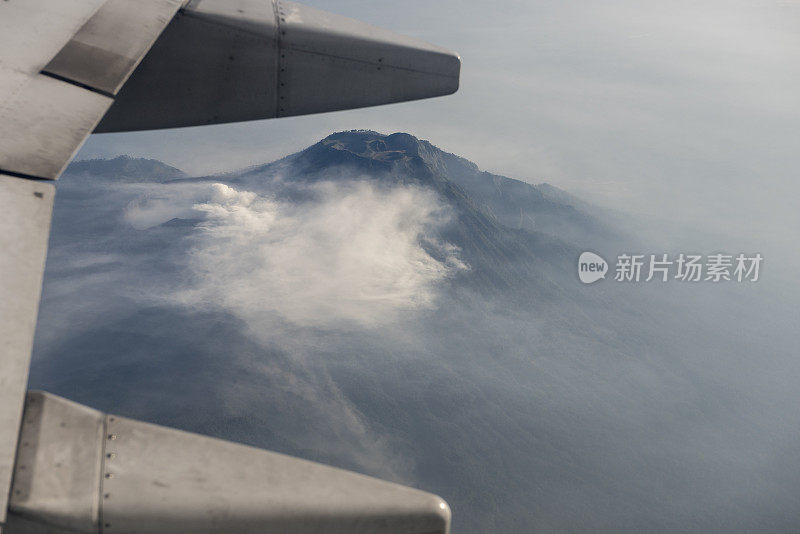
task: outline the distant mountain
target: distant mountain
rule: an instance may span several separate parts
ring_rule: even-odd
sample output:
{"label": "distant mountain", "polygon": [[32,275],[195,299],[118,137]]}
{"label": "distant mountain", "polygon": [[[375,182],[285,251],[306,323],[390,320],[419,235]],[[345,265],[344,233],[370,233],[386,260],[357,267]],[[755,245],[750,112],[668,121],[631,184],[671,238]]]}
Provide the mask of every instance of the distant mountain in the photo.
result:
{"label": "distant mountain", "polygon": [[250,168],[239,172],[201,178],[205,180],[217,180],[254,190],[266,188],[272,193],[291,198],[305,193],[308,183],[323,180],[343,180],[362,179],[378,181],[383,184],[415,185],[435,190],[456,215],[455,221],[444,230],[442,238],[460,248],[462,259],[472,268],[455,282],[461,286],[484,291],[510,292],[521,299],[554,297],[564,278],[563,264],[572,264],[587,240],[611,239],[613,234],[598,221],[576,209],[561,199],[548,198],[534,185],[480,171],[474,163],[443,151],[428,142],[404,133],[385,135],[372,131],[358,130],[335,133],[304,150],[275,162]]}
{"label": "distant mountain", "polygon": [[73,162],[64,173],[68,176],[89,176],[124,182],[165,182],[175,180],[211,180],[252,185],[254,180],[278,173],[299,181],[352,177],[352,171],[358,172],[360,177],[370,177],[380,180],[411,183],[432,187],[447,198],[462,206],[469,206],[479,211],[494,223],[513,230],[521,229],[552,236],[565,241],[585,240],[588,235],[607,240],[615,235],[614,231],[590,213],[586,203],[547,183],[536,185],[480,170],[476,164],[462,157],[443,151],[429,142],[405,133],[386,135],[366,129],[334,133],[306,149],[275,162],[228,173],[199,177],[190,177],[181,170],[154,159],[134,158],[123,154],[112,159],[92,159]]}
{"label": "distant mountain", "polygon": [[553,295],[564,276],[563,264],[571,264],[582,250],[603,248],[618,237],[617,233],[598,218],[576,207],[580,201],[549,184],[535,185],[482,171],[473,162],[442,150],[428,142],[406,133],[384,135],[367,129],[334,133],[304,150],[272,163],[253,167],[239,172],[201,178],[205,180],[219,180],[255,189],[278,179],[282,181],[281,194],[291,198],[294,193],[291,182],[303,185],[320,180],[367,179],[386,183],[411,184],[434,189],[455,211],[458,221],[447,229],[443,237],[461,248],[464,259],[474,268],[466,277],[474,288],[512,289],[518,294],[520,287],[536,287],[536,296]]}
{"label": "distant mountain", "polygon": [[121,155],[111,159],[95,159],[76,161],[69,165],[64,174],[75,177],[91,175],[104,177],[120,182],[161,182],[188,177],[183,171],[154,159],[135,158],[125,155]]}
{"label": "distant mountain", "polygon": [[[579,201],[567,193],[547,184],[537,186],[480,170],[473,162],[442,150],[428,142],[406,133],[382,134],[367,129],[334,133],[306,149],[277,161],[234,172],[193,178],[175,168],[155,160],[121,156],[108,160],[85,160],[71,164],[66,174],[70,176],[94,176],[117,182],[218,181],[291,199],[304,195],[308,184],[322,180],[366,179],[388,184],[416,185],[434,190],[455,214],[455,221],[444,230],[442,238],[459,247],[462,259],[472,268],[456,281],[457,285],[477,290],[509,292],[521,299],[554,297],[566,280],[563,265],[572,263],[582,250],[601,248],[615,238],[614,231],[594,216],[576,207]],[[165,224],[174,227],[190,224],[194,221],[172,220]]]}
{"label": "distant mountain", "polygon": [[367,129],[334,133],[307,149],[271,164],[250,169],[243,176],[278,170],[294,177],[311,179],[332,168],[351,168],[368,175],[389,175],[401,180],[410,180],[433,186],[448,197],[454,198],[447,190],[453,186],[461,191],[454,196],[465,196],[481,211],[509,229],[522,229],[555,236],[568,241],[592,239],[608,240],[614,236],[614,231],[595,217],[577,208],[580,200],[549,184],[535,185],[480,170],[476,164],[464,158],[444,151],[426,141],[405,133],[385,135]]}

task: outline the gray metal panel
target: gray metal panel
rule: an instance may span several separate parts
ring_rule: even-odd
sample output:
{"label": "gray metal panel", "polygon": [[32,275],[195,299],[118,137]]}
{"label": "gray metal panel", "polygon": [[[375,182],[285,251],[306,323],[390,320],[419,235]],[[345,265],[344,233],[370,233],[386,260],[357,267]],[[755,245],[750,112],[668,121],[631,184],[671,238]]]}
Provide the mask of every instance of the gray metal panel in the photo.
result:
{"label": "gray metal panel", "polygon": [[10,513],[23,517],[36,518],[37,522],[76,532],[91,533],[98,531],[100,485],[101,481],[105,414],[81,405],[39,392],[31,392],[27,395],[9,507]]}
{"label": "gray metal panel", "polygon": [[23,91],[18,92],[0,108],[0,172],[9,172],[47,179],[56,179],[111,104],[110,98],[44,75],[38,75],[29,80]]}
{"label": "gray metal panel", "polygon": [[197,9],[188,8],[176,16],[119,93],[113,105],[97,128],[97,132],[135,130],[187,126],[275,117],[276,111],[276,87],[277,51],[275,47],[275,20],[271,3],[264,0],[240,0],[230,3],[205,1],[197,3]]}
{"label": "gray metal panel", "polygon": [[195,0],[170,24],[120,92],[114,104],[95,131],[106,132],[176,127],[290,116],[391,103],[451,94],[459,88],[460,60],[456,54],[421,41],[389,32],[360,22],[288,2],[271,3],[264,0]]}
{"label": "gray metal panel", "polygon": [[[458,78],[402,69],[295,50],[282,51],[281,65],[282,69],[278,116],[282,117],[364,107],[452,94],[458,88]],[[325,80],[324,84],[320,84],[319,80]]]}
{"label": "gray metal panel", "polygon": [[96,411],[47,393],[31,393],[25,411],[25,419],[6,534],[80,532],[103,532],[169,534],[319,533],[340,534],[447,534],[451,513],[446,503],[434,495],[349,472],[271,452],[110,415],[105,417]]}
{"label": "gray metal panel", "polygon": [[245,446],[109,415],[107,423],[106,462],[104,466],[102,524],[107,532],[164,534],[189,533],[195,534],[284,533],[300,534],[321,533],[422,534],[445,533],[449,530],[450,511],[442,499],[431,494],[323,465]]}
{"label": "gray metal panel", "polygon": [[2,56],[0,63],[0,108],[4,107],[4,103],[20,91],[32,76],[36,76],[52,57],[59,51],[105,0],[26,0],[20,1],[0,2],[0,52]]}
{"label": "gray metal panel", "polygon": [[281,49],[299,50],[377,65],[383,65],[455,78],[459,78],[460,60],[453,52],[417,39],[399,34],[352,19],[284,0],[277,0],[276,4],[279,13],[281,34]]}
{"label": "gray metal panel", "polygon": [[254,34],[271,39],[275,36],[276,21],[273,0],[191,0],[185,8],[185,13],[203,18],[217,23],[230,25],[238,30],[248,31]]}
{"label": "gray metal panel", "polygon": [[0,533],[5,534],[74,534],[74,531],[72,531],[37,522],[34,520],[11,513],[8,516],[7,522]]}
{"label": "gray metal panel", "polygon": [[276,4],[280,23],[280,75],[278,116],[282,117],[370,106],[446,95],[456,92],[459,86],[460,60],[457,54],[422,41],[388,31],[365,23],[291,2],[278,0]]}
{"label": "gray metal panel", "polygon": [[0,524],[4,521],[17,443],[37,314],[55,190],[52,184],[0,175],[0,296],[0,395]]}
{"label": "gray metal panel", "polygon": [[46,66],[44,72],[87,86],[109,95],[115,95],[125,82],[180,7],[183,0],[108,0]]}
{"label": "gray metal panel", "polygon": [[[38,73],[101,5],[104,0],[27,0],[23,2],[0,2],[0,142],[0,171],[24,174],[45,178],[55,178],[111,102],[87,92],[42,76]],[[90,111],[92,117],[80,116],[83,111]]]}

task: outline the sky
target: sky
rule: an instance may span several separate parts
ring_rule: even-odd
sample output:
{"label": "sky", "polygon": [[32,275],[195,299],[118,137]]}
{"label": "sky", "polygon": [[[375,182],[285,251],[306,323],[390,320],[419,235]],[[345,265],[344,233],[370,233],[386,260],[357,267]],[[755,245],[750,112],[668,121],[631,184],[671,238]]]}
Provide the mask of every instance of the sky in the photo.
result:
{"label": "sky", "polygon": [[[77,159],[125,154],[158,159],[197,175],[270,161],[306,147],[334,131],[367,127],[385,133],[406,131],[476,162],[483,169],[533,183],[546,181],[603,206],[641,215],[651,222],[715,236],[736,236],[738,246],[768,252],[781,262],[794,263],[800,259],[793,246],[800,219],[796,204],[800,191],[795,172],[800,163],[800,25],[800,1],[628,1],[594,2],[584,0],[538,2],[402,1],[331,0],[304,3],[368,22],[455,50],[462,56],[461,88],[456,95],[426,101],[284,119],[164,131],[92,135]],[[722,237],[711,246],[725,247]]]}

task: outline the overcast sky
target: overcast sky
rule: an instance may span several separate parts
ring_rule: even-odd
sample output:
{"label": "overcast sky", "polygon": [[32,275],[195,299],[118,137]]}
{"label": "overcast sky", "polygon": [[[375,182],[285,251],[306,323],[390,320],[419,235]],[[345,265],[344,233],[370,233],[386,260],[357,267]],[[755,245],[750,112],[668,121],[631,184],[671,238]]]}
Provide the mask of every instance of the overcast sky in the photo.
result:
{"label": "overcast sky", "polygon": [[[204,173],[268,161],[300,149],[339,129],[368,128],[387,133],[404,130],[478,163],[484,169],[535,183],[546,181],[605,205],[717,233],[745,236],[747,243],[772,251],[792,248],[800,225],[798,172],[800,153],[800,1],[616,1],[440,1],[312,0],[304,3],[360,19],[458,51],[463,61],[461,88],[456,95],[428,101],[286,119],[165,131],[91,136],[78,159],[126,154],[159,159],[193,173]],[[792,251],[784,259],[800,258]]]}

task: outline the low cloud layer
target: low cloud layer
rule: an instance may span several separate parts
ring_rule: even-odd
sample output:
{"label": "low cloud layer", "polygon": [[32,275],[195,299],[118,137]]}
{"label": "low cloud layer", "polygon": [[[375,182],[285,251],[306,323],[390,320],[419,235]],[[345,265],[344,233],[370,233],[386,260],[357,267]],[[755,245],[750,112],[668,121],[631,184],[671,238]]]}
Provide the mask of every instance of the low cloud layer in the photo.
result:
{"label": "low cloud layer", "polygon": [[134,185],[127,187],[137,196],[126,206],[123,216],[125,221],[134,228],[138,230],[145,230],[162,224],[174,219],[197,219],[203,214],[194,207],[198,203],[206,202],[212,196],[213,192],[208,183],[190,184],[150,184]]}
{"label": "low cloud layer", "polygon": [[194,283],[178,296],[185,303],[208,307],[209,303],[231,311],[253,324],[274,316],[299,326],[376,326],[389,324],[403,313],[435,306],[438,285],[453,274],[468,267],[458,259],[458,249],[437,239],[438,231],[451,217],[432,192],[414,187],[383,188],[369,182],[354,181],[342,183],[323,182],[309,186],[307,202],[291,203],[219,183],[172,187],[129,204],[125,219],[136,228],[146,228],[177,217],[202,219],[192,237],[193,243],[187,266]]}

